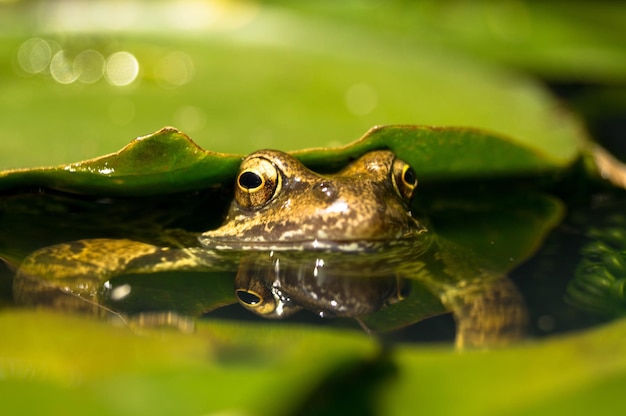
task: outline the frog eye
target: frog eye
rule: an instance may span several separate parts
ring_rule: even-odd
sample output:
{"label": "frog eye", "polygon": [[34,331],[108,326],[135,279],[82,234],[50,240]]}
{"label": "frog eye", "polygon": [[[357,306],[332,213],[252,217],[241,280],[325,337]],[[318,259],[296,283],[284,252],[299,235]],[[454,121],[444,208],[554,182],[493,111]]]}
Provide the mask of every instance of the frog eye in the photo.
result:
{"label": "frog eye", "polygon": [[242,305],[248,309],[254,312],[259,314],[264,315],[271,313],[275,310],[276,306],[275,302],[271,294],[265,299],[262,294],[249,289],[237,289],[236,294],[237,298]]}
{"label": "frog eye", "polygon": [[402,160],[397,159],[393,161],[392,174],[392,181],[396,190],[404,199],[408,200],[412,197],[413,192],[417,185],[418,181],[415,172],[411,166]]}
{"label": "frog eye", "polygon": [[236,184],[235,197],[240,206],[247,208],[258,208],[264,205],[272,199],[281,188],[281,177],[277,168],[267,159],[257,157],[246,160],[242,163]]}

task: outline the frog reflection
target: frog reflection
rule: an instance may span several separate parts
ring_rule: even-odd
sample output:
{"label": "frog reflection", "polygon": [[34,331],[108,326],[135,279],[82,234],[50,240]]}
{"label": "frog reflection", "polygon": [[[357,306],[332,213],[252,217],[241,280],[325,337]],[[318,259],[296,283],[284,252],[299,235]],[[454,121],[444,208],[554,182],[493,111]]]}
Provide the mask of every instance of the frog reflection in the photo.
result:
{"label": "frog reflection", "polygon": [[[408,293],[408,283],[388,270],[376,270],[365,277],[360,269],[355,270],[351,260],[334,256],[308,256],[299,259],[271,256],[248,257],[242,260],[235,280],[236,294],[239,303],[251,311],[266,318],[283,318],[303,309],[308,310],[322,317],[342,317],[357,318],[377,311],[383,307],[403,300]],[[342,267],[334,261],[339,261],[349,267]]]}

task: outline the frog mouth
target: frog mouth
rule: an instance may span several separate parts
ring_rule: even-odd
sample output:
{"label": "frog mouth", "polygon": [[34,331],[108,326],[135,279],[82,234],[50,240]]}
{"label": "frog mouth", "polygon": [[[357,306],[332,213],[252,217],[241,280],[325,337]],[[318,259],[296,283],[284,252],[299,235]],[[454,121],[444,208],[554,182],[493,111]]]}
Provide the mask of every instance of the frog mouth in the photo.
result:
{"label": "frog mouth", "polygon": [[200,235],[199,240],[203,247],[216,250],[249,251],[288,251],[292,252],[307,251],[350,252],[370,252],[379,251],[398,246],[418,246],[422,247],[430,245],[430,238],[425,238],[429,235],[425,227],[405,234],[398,235],[393,238],[341,239],[326,239],[320,238],[285,240],[266,240],[261,237],[253,239],[242,239],[230,236]]}

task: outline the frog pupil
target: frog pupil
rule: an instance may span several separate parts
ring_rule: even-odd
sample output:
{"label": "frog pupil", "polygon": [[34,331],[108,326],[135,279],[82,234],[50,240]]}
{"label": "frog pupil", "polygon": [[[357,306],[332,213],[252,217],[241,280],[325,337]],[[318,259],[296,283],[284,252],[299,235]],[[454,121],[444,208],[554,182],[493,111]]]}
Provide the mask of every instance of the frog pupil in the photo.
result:
{"label": "frog pupil", "polygon": [[238,290],[237,289],[236,294],[239,300],[246,305],[250,305],[253,306],[259,304],[262,300],[260,297],[253,293],[243,290]]}
{"label": "frog pupil", "polygon": [[247,171],[242,173],[239,177],[239,182],[240,186],[246,189],[255,189],[261,186],[263,182],[261,176],[253,172]]}
{"label": "frog pupil", "polygon": [[412,186],[415,184],[416,180],[416,176],[415,171],[411,168],[409,166],[409,168],[405,170],[403,177],[404,182]]}

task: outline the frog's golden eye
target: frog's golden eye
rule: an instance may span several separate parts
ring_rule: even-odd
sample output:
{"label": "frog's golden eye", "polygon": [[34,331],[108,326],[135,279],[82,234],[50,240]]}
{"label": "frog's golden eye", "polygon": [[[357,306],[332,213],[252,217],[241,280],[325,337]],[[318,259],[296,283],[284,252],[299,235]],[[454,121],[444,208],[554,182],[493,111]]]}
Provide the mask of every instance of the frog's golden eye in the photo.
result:
{"label": "frog's golden eye", "polygon": [[418,183],[416,174],[410,165],[399,159],[393,161],[392,174],[392,179],[394,187],[401,197],[407,200],[410,199]]}
{"label": "frog's golden eye", "polygon": [[248,289],[237,289],[236,294],[237,298],[242,305],[247,308],[259,314],[264,315],[271,313],[275,310],[276,304],[274,300],[271,295],[266,298],[261,294],[252,290]]}
{"label": "frog's golden eye", "polygon": [[240,206],[247,208],[258,208],[264,205],[272,199],[280,189],[281,185],[281,177],[277,168],[267,159],[257,157],[243,161],[236,183],[235,197]]}

